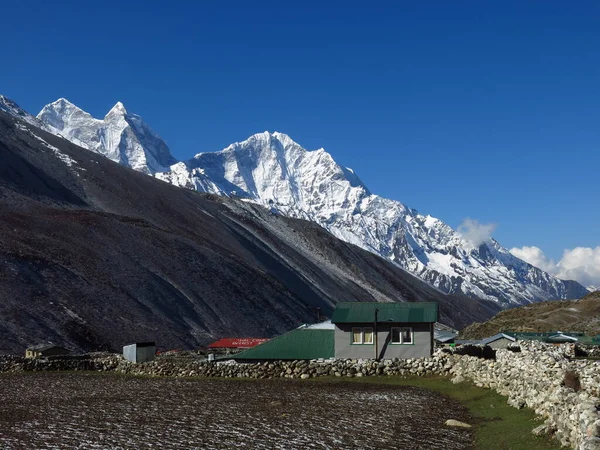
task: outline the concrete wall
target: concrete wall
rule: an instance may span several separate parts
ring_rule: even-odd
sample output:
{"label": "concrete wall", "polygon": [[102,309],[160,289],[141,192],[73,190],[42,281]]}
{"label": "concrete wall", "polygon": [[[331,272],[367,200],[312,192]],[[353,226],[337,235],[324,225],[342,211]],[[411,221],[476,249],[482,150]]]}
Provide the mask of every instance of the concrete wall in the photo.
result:
{"label": "concrete wall", "polygon": [[[398,358],[402,359],[428,357],[432,354],[433,329],[432,324],[426,323],[419,323],[383,324],[379,323],[377,327],[377,354],[379,359],[387,359]],[[335,344],[335,358],[341,358],[364,359],[373,359],[375,356],[375,344],[352,344],[351,339],[352,327],[373,327],[373,324],[345,324],[337,323],[334,336]],[[413,344],[391,344],[391,327],[412,327],[413,331]]]}
{"label": "concrete wall", "polygon": [[135,344],[131,344],[123,347],[123,357],[127,360],[133,362],[139,363],[144,362],[148,362],[154,360],[156,350],[155,346],[149,346],[139,347]]}
{"label": "concrete wall", "polygon": [[153,361],[155,357],[156,350],[156,346],[148,346],[144,347],[137,347],[137,362],[144,362]]}

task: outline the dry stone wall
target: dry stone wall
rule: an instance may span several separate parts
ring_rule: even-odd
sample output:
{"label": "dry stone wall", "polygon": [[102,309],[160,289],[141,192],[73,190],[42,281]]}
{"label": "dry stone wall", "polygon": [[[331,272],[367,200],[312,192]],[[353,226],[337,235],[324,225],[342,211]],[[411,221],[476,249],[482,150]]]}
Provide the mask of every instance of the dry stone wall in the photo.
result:
{"label": "dry stone wall", "polygon": [[[413,376],[439,375],[450,376],[454,383],[469,381],[478,386],[491,389],[508,398],[508,403],[517,408],[529,407],[544,419],[544,423],[533,431],[537,434],[553,434],[563,445],[580,450],[600,450],[600,361],[574,359],[573,345],[554,346],[536,342],[524,343],[510,349],[497,350],[495,354],[477,349],[440,349],[430,358],[379,361],[346,359],[301,361],[273,361],[250,363],[227,361],[209,363],[196,357],[180,358],[159,357],[153,362],[137,364],[131,363],[114,354],[92,354],[81,357],[61,359],[33,360],[15,356],[0,356],[0,372],[67,370],[84,370],[107,371],[125,374],[151,376],[252,378],[262,379],[279,378],[294,378],[305,379],[323,376],[344,377],[358,377],[382,375]],[[575,372],[580,383],[574,388],[564,384],[566,372]]]}

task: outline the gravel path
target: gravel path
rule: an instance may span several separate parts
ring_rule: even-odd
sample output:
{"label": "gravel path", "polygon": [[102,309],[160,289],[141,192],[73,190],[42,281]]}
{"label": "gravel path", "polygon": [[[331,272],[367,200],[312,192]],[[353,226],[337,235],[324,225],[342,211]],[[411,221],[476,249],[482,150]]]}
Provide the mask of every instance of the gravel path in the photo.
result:
{"label": "gravel path", "polygon": [[236,380],[204,380],[130,377],[110,375],[45,373],[0,376],[0,449],[192,449],[215,449],[236,448],[259,449],[464,449],[472,446],[472,433],[467,430],[449,429],[443,425],[446,419],[471,420],[465,408],[454,401],[433,392],[417,388],[342,382],[314,382],[283,380],[256,381]]}

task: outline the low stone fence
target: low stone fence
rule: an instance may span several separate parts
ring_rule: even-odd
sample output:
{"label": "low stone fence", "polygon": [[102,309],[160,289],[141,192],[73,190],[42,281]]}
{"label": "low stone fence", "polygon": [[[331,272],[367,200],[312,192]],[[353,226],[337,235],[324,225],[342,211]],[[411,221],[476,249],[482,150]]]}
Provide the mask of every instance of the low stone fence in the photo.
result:
{"label": "low stone fence", "polygon": [[[508,403],[516,408],[529,407],[544,419],[544,423],[533,431],[537,434],[553,434],[563,445],[582,450],[600,449],[600,361],[574,359],[574,347],[568,344],[557,346],[534,342],[522,343],[511,349],[496,350],[495,354],[474,349],[440,349],[430,358],[399,360],[348,360],[274,361],[251,363],[239,363],[228,361],[208,363],[199,359],[157,358],[154,362],[135,364],[124,360],[120,355],[106,354],[91,354],[84,358],[36,360],[13,356],[0,356],[0,372],[71,370],[111,371],[116,373],[151,376],[248,378],[268,379],[273,378],[295,378],[304,379],[322,376],[345,377],[359,377],[381,375],[416,376],[435,375],[450,376],[455,384],[468,380],[481,387],[493,389],[508,399]],[[571,381],[565,384],[565,375],[571,373]]]}
{"label": "low stone fence", "polygon": [[516,408],[529,407],[545,420],[543,425],[533,430],[537,434],[547,433],[555,435],[562,445],[583,450],[600,449],[600,398],[598,398],[600,386],[600,365],[595,361],[573,359],[573,345],[564,345],[556,346],[534,342],[532,343],[520,343],[518,353],[508,350],[497,350],[496,360],[485,360],[468,356],[464,356],[454,360],[451,371],[455,384],[468,379],[478,386],[493,389],[502,395],[508,397],[508,403]]}

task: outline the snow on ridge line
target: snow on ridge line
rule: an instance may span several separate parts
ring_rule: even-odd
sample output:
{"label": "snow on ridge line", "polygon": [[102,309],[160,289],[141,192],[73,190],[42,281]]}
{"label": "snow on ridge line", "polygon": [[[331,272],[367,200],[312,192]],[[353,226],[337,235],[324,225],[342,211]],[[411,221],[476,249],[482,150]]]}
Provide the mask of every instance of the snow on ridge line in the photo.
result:
{"label": "snow on ridge line", "polygon": [[[127,113],[120,101],[102,121],[86,115],[80,124],[75,123],[78,115],[58,118],[69,123],[67,140],[81,139],[90,148],[118,162],[178,186],[221,195],[234,195],[257,203],[288,216],[314,221],[342,240],[352,243],[387,259],[444,292],[457,292],[506,304],[519,304],[554,298],[565,298],[569,293],[564,282],[512,256],[491,238],[477,246],[465,242],[461,235],[440,220],[428,215],[424,216],[400,203],[371,194],[353,170],[341,166],[323,149],[308,152],[285,133],[264,131],[253,135],[244,141],[234,143],[219,152],[199,153],[187,161],[178,162],[171,156],[167,146],[138,116]],[[129,146],[124,149],[119,147],[121,139],[132,138]],[[101,123],[110,122],[109,130],[95,125],[95,121]],[[97,141],[110,144],[102,146]]]}

